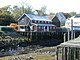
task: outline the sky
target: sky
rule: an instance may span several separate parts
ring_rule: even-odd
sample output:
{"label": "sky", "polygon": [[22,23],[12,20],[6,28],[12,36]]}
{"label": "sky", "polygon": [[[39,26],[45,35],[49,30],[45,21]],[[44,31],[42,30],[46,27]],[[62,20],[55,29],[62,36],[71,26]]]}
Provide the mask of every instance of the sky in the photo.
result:
{"label": "sky", "polygon": [[66,12],[64,13],[69,12],[74,12],[72,11],[79,13],[80,13],[80,0],[0,0],[0,7],[2,7],[8,5],[14,6],[15,5],[21,5],[19,4],[23,2],[27,3],[33,7],[33,9],[40,9],[40,7],[45,6],[47,7],[47,11],[50,12],[54,12],[52,13],[56,12],[54,13],[59,12]]}

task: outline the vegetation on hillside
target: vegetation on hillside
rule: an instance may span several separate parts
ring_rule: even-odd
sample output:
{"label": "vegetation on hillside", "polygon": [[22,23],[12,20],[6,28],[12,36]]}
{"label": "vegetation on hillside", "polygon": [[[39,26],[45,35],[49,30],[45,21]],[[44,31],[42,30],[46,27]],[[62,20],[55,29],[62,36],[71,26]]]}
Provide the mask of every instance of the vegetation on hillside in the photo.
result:
{"label": "vegetation on hillside", "polygon": [[5,6],[1,8],[0,9],[0,23],[1,27],[3,24],[5,26],[10,24],[11,23],[15,22],[14,18],[11,16],[11,12],[9,11],[8,10],[10,6]]}

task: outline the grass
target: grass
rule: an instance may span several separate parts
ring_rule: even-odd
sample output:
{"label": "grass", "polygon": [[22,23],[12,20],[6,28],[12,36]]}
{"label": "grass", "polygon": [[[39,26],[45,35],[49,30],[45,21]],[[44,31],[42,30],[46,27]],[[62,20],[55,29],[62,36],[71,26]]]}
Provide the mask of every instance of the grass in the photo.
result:
{"label": "grass", "polygon": [[[48,54],[43,54],[30,57],[26,57],[28,56],[25,54],[24,55],[20,55],[12,56],[1,57],[0,60],[21,60],[19,59],[24,60],[57,60],[55,58],[55,54],[52,55]],[[63,55],[59,54],[59,60],[61,60],[61,56]]]}
{"label": "grass", "polygon": [[54,47],[46,47],[39,49],[40,50],[54,50],[56,48]]}
{"label": "grass", "polygon": [[55,60],[55,55],[53,58],[51,55],[47,55],[43,54],[44,55],[39,55],[35,57],[33,57],[35,58],[30,60]]}

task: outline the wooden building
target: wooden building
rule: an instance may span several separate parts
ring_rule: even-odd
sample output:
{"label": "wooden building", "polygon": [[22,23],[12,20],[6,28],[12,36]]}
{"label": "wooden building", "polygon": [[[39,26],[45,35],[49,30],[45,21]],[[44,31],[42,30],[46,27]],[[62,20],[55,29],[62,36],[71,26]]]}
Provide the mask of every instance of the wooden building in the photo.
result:
{"label": "wooden building", "polygon": [[48,18],[50,17],[46,16],[40,16],[32,14],[23,14],[18,20],[18,31],[41,31],[39,32],[43,31],[41,32],[48,31],[54,31],[56,28],[56,26],[52,24],[52,20]]}
{"label": "wooden building", "polygon": [[[61,60],[80,60],[80,36],[79,37],[72,40],[69,40],[69,41],[60,44],[60,45],[57,46],[57,48],[56,48],[56,60],[60,60],[59,58],[62,57]],[[63,51],[61,53],[59,51]],[[60,54],[61,54],[61,55]],[[59,55],[60,55],[60,56]]]}
{"label": "wooden building", "polygon": [[52,20],[53,25],[54,24],[58,27],[65,25],[66,19],[71,17],[68,13],[58,12],[60,13],[56,13],[56,14]]}

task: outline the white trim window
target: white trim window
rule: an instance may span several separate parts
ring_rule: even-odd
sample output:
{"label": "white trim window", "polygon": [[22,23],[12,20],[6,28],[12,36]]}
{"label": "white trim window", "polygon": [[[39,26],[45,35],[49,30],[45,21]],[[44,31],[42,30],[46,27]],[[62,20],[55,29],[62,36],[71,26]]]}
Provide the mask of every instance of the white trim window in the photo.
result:
{"label": "white trim window", "polygon": [[43,20],[42,23],[43,25]]}
{"label": "white trim window", "polygon": [[52,29],[52,26],[50,26],[50,29]]}
{"label": "white trim window", "polygon": [[55,27],[51,27],[54,29],[55,29]]}
{"label": "white trim window", "polygon": [[44,26],[42,26],[42,29],[44,29]]}
{"label": "white trim window", "polygon": [[39,29],[42,27],[38,26],[36,27]]}
{"label": "white trim window", "polygon": [[42,21],[40,21],[40,24],[42,24]]}
{"label": "white trim window", "polygon": [[48,24],[48,21],[46,21],[46,24]]}
{"label": "white trim window", "polygon": [[36,23],[38,23],[38,20],[36,20]]}
{"label": "white trim window", "polygon": [[36,19],[35,22],[36,24]]}
{"label": "white trim window", "polygon": [[40,21],[37,22],[40,23]]}

